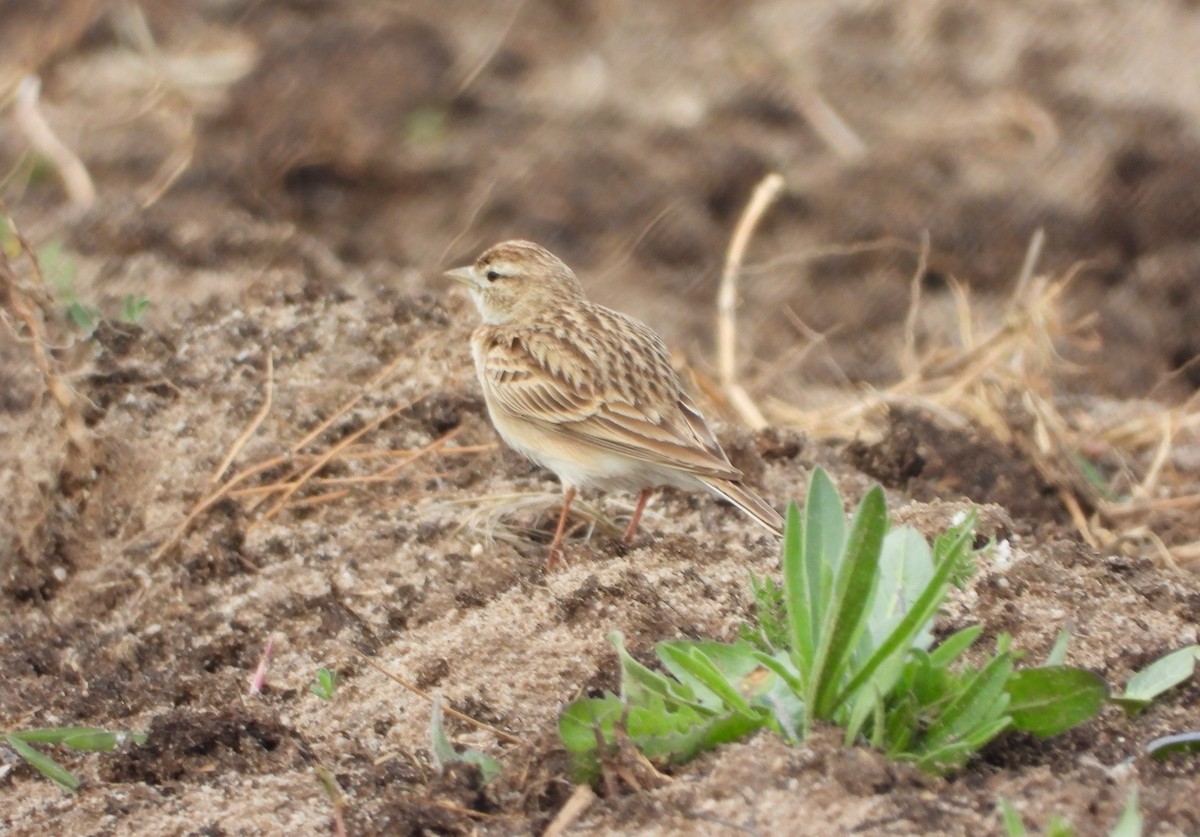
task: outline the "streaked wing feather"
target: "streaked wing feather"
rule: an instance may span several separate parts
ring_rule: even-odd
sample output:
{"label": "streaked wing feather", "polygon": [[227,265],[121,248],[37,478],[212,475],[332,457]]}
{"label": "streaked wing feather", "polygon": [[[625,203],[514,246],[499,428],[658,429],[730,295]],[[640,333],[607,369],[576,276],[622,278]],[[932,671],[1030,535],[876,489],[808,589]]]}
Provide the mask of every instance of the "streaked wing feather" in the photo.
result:
{"label": "streaked wing feather", "polygon": [[[674,380],[668,382],[671,395],[666,403],[643,406],[605,386],[594,363],[583,352],[563,351],[562,343],[536,332],[523,334],[523,339],[491,342],[485,354],[483,370],[489,397],[496,405],[525,420],[554,425],[558,431],[584,442],[631,458],[707,477],[736,480],[743,476],[728,461],[699,412]],[[647,348],[663,353],[659,343]],[[615,361],[629,363],[623,354]]]}

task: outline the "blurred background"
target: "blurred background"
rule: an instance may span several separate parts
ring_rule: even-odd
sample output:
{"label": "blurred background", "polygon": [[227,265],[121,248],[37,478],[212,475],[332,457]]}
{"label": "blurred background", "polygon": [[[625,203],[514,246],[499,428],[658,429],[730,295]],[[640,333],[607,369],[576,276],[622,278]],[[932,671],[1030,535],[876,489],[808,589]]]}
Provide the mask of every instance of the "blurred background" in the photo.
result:
{"label": "blurred background", "polygon": [[[146,299],[148,323],[178,322],[192,306],[214,297],[235,300],[281,265],[301,265],[315,292],[328,292],[335,262],[362,268],[365,281],[441,293],[438,272],[507,237],[536,239],[576,267],[595,298],[647,320],[704,373],[713,354],[714,301],[728,238],[757,182],[777,170],[787,185],[754,234],[742,273],[738,368],[748,389],[761,398],[808,405],[827,387],[888,384],[904,374],[903,354],[962,333],[964,293],[976,328],[1003,322],[1027,255],[1036,274],[1072,279],[1058,300],[1055,348],[1069,361],[1050,371],[1059,392],[1186,399],[1200,382],[1200,293],[1200,7],[1192,0],[1016,0],[1004,3],[956,0],[509,0],[101,2],[97,0],[2,0],[0,9],[0,196],[31,239],[54,242],[73,265],[69,295],[101,310]],[[92,186],[67,183],[45,133],[58,139]]]}

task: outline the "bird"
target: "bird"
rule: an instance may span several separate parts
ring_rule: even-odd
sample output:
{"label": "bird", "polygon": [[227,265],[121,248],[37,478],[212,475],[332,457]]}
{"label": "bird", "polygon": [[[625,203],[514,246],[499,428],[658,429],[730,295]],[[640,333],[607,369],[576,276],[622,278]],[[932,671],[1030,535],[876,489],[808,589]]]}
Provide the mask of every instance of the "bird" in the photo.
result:
{"label": "bird", "polygon": [[704,489],[728,501],[778,537],[785,523],[777,511],[744,484],[742,472],[733,466],[671,365],[666,344],[651,328],[636,319],[589,300],[578,277],[563,261],[536,243],[510,239],[486,249],[472,265],[447,270],[445,275],[467,287],[482,321],[471,335],[472,356],[491,422],[506,445],[557,475],[563,489],[563,504],[546,563],[548,571],[566,562],[563,541],[571,504],[581,489],[638,492],[638,500],[622,540],[627,546],[633,543],[646,504],[654,489],[667,485],[689,490]]}

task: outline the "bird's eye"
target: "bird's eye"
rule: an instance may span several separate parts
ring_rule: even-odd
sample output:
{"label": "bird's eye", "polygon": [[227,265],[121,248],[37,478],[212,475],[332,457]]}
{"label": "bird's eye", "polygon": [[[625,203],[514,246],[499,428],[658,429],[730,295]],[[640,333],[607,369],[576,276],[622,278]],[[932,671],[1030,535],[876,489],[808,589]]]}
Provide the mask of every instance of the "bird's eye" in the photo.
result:
{"label": "bird's eye", "polygon": [[493,282],[500,278],[501,274],[497,270],[492,269],[487,271],[485,275],[489,282]]}

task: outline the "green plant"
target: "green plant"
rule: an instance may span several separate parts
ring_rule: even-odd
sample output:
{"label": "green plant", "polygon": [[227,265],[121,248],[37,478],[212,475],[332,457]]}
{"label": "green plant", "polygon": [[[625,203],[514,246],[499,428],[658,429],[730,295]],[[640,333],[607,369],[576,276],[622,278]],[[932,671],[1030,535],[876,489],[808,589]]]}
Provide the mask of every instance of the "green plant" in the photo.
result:
{"label": "green plant", "polygon": [[500,773],[502,766],[499,761],[474,748],[468,748],[460,753],[455,749],[444,728],[442,707],[440,698],[434,701],[430,727],[431,751],[439,769],[444,770],[447,765],[457,762],[475,765],[479,769],[484,785],[488,784]]}
{"label": "green plant", "polygon": [[319,698],[323,700],[331,700],[335,693],[338,685],[339,679],[336,671],[332,671],[324,667],[320,667],[316,674],[315,682],[310,685],[310,691]]}
{"label": "green plant", "polygon": [[1111,699],[1131,714],[1137,714],[1160,695],[1191,677],[1200,658],[1200,645],[1190,645],[1167,654],[1147,666],[1132,677],[1127,684],[1123,694]]}
{"label": "green plant", "polygon": [[751,577],[757,619],[734,643],[671,641],[658,643],[655,653],[668,673],[658,674],[629,656],[618,633],[609,637],[618,652],[622,677],[621,694],[576,700],[563,711],[559,730],[581,780],[595,778],[606,755],[617,747],[619,730],[650,759],[675,763],[766,726],[793,743],[804,740],[817,720],[843,726],[847,745],[864,740],[896,759],[912,761],[935,773],[958,767],[1001,732],[1013,728],[1044,736],[1057,734],[1095,715],[1108,693],[1103,681],[1086,671],[1055,665],[1014,670],[1019,657],[1004,634],[997,638],[995,650],[973,665],[963,659],[983,631],[977,626],[961,630],[934,647],[931,625],[952,584],[961,582],[974,570],[973,513],[936,539],[932,549],[920,534],[906,526],[890,530],[882,488],[868,490],[848,526],[840,495],[824,470],[812,474],[803,517],[794,503],[788,510],[782,557],[782,583]]}
{"label": "green plant", "polygon": [[[81,299],[76,288],[78,265],[76,258],[59,240],[50,240],[38,248],[36,256],[43,276],[54,295],[65,307],[67,315],[74,325],[82,331],[90,333],[104,317],[104,312]],[[148,298],[140,294],[127,294],[122,298],[118,317],[121,322],[139,323],[152,303]],[[5,239],[0,239],[0,248],[7,249]]]}
{"label": "green plant", "polygon": [[122,301],[120,317],[122,321],[130,323],[137,323],[141,321],[151,304],[150,300],[142,295],[128,294],[123,297]]}
{"label": "green plant", "polygon": [[33,744],[60,745],[81,751],[108,752],[127,742],[143,744],[147,737],[145,733],[111,732],[92,727],[60,727],[56,728],[43,728],[11,732],[5,735],[4,742],[29,764],[64,790],[73,793],[79,788],[80,780],[56,761],[35,748]]}
{"label": "green plant", "polygon": [[79,298],[75,285],[78,272],[78,265],[74,255],[66,249],[63,243],[57,240],[50,240],[37,249],[37,260],[45,280],[57,299],[65,305],[69,319],[82,331],[91,332],[100,320],[101,312],[96,308],[84,302]]}

